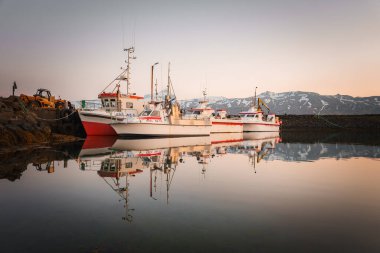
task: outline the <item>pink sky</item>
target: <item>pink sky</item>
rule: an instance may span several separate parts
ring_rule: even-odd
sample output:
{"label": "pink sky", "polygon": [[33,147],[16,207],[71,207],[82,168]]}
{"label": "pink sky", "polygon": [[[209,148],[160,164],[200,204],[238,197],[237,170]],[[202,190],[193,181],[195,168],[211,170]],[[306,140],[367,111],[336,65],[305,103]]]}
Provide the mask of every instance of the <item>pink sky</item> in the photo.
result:
{"label": "pink sky", "polygon": [[245,97],[253,94],[256,85],[261,93],[267,90],[276,92],[291,91],[311,91],[326,95],[345,94],[356,96],[380,96],[380,0],[350,1],[274,1],[123,1],[18,1],[0,0],[0,96],[10,95],[12,81],[16,80],[19,86],[18,93],[32,93],[39,87],[50,88],[54,94],[73,100],[96,98],[98,93],[118,74],[125,57],[122,48],[135,44],[137,57],[132,66],[132,90],[139,94],[149,94],[150,66],[157,61],[156,74],[160,88],[166,84],[167,63],[171,61],[173,82],[179,99],[200,97],[202,89],[207,88],[209,96]]}

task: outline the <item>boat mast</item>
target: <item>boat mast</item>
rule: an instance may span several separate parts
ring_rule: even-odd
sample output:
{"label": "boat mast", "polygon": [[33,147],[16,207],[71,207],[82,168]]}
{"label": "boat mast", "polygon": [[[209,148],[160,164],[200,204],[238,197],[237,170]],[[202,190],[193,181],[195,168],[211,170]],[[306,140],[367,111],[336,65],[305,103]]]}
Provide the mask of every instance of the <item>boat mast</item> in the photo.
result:
{"label": "boat mast", "polygon": [[253,104],[254,108],[256,105],[256,93],[257,87],[255,87],[255,92]]}
{"label": "boat mast", "polygon": [[133,54],[135,50],[134,46],[123,50],[126,51],[127,51],[127,62],[126,60],[127,66],[126,70],[127,78],[126,76],[127,86],[127,95],[130,95],[129,91],[130,83],[130,68],[131,60],[136,58]]}
{"label": "boat mast", "polygon": [[158,101],[158,90],[157,88],[158,84],[157,79],[156,77],[155,88],[155,100]]}
{"label": "boat mast", "polygon": [[153,86],[154,70],[154,66],[158,64],[158,62],[154,63],[151,67],[151,100],[152,102],[154,97],[153,92]]}

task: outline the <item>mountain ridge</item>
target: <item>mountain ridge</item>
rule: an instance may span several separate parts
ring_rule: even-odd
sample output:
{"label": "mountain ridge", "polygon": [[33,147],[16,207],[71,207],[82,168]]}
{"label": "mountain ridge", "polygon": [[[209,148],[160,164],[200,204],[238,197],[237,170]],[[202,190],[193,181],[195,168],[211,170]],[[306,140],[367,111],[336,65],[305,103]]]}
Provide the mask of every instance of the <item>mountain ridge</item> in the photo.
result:
{"label": "mountain ridge", "polygon": [[[337,115],[341,115],[376,114],[380,114],[380,96],[358,97],[354,97],[347,95],[335,94],[337,95],[321,95],[315,92],[295,91],[284,92],[278,93],[269,91],[265,91],[257,96],[260,98],[268,105],[272,112],[280,115],[287,114],[293,114],[297,115],[306,114]],[[215,109],[226,109],[229,114],[237,114],[242,111],[246,110],[250,107],[253,100],[253,96],[242,98],[237,98],[215,97],[207,97],[209,100],[209,106]],[[196,107],[200,98],[180,100],[179,101],[182,107],[188,109]]]}

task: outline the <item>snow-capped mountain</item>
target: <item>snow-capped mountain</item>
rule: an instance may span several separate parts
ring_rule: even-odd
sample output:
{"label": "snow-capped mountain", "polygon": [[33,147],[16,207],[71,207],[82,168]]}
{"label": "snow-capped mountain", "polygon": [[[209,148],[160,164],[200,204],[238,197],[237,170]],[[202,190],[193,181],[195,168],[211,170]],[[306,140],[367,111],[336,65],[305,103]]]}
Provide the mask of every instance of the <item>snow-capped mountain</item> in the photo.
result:
{"label": "snow-capped mountain", "polygon": [[[272,112],[280,115],[285,114],[310,114],[333,115],[366,114],[380,114],[380,96],[362,97],[354,97],[346,95],[322,95],[312,92],[300,92],[302,91],[277,93],[267,91],[258,95],[269,107]],[[250,107],[254,97],[238,98],[212,97],[207,97],[210,106],[214,109],[226,109],[231,114],[237,114],[242,111],[246,110]],[[188,109],[191,108],[196,107],[199,99],[192,99],[188,100],[183,100],[179,101],[183,107]]]}

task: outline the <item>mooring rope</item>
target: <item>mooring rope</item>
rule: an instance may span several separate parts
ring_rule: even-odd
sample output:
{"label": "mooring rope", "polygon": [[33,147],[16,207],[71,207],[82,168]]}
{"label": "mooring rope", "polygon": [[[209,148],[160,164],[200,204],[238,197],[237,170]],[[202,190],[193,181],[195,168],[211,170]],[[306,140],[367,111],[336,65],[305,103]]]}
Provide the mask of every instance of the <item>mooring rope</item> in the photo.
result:
{"label": "mooring rope", "polygon": [[340,128],[344,128],[344,127],[330,121],[322,117],[321,115],[317,114],[315,115],[314,116],[318,119],[322,118],[320,119],[322,119],[329,124],[333,126],[339,127]]}
{"label": "mooring rope", "polygon": [[75,110],[73,111],[69,114],[63,117],[55,119],[47,119],[41,118],[37,116],[35,117],[38,119],[48,121],[56,121],[64,119],[69,117],[76,112]]}

